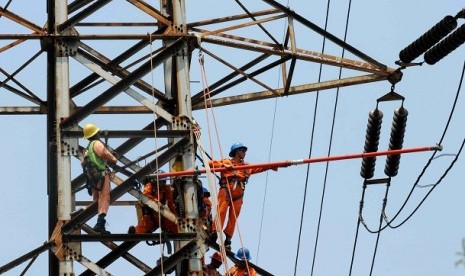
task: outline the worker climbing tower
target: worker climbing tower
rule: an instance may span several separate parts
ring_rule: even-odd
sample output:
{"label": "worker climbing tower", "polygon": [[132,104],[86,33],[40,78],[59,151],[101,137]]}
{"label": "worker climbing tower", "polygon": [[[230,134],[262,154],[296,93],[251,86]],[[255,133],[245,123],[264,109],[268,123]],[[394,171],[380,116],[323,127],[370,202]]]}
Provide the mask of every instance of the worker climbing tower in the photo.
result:
{"label": "worker climbing tower", "polygon": [[[219,18],[206,18],[205,8],[196,7],[198,21],[188,19],[196,1],[172,0],[147,1],[137,0],[118,1],[104,0],[46,0],[36,13],[44,12],[44,17],[28,18],[23,11],[28,8],[9,3],[0,8],[0,22],[5,21],[14,26],[12,33],[0,34],[0,59],[18,55],[21,63],[2,67],[3,78],[0,89],[26,101],[27,105],[13,103],[0,107],[0,113],[17,116],[46,115],[47,145],[48,241],[16,260],[0,267],[2,273],[45,252],[49,253],[48,275],[74,275],[84,267],[82,274],[120,275],[111,269],[114,262],[123,259],[146,275],[158,275],[173,268],[177,275],[201,275],[205,254],[209,247],[217,249],[218,245],[210,243],[199,214],[197,175],[176,176],[182,213],[177,216],[143,196],[136,186],[163,166],[168,171],[197,170],[196,154],[200,145],[196,133],[200,129],[193,112],[211,107],[218,107],[380,81],[399,82],[403,73],[398,69],[390,68],[316,25],[296,12],[272,0],[264,0],[249,9],[246,3],[235,6],[237,13],[229,12]],[[97,216],[97,203],[86,202],[85,181],[80,165],[83,149],[87,146],[82,138],[82,128],[88,121],[100,125],[102,136],[125,169],[116,172],[112,185],[110,214],[115,211],[116,205],[133,205],[134,201],[141,201],[178,225],[178,234],[157,233],[144,235],[121,233],[96,234],[87,223]],[[317,34],[352,54],[355,59],[334,56],[303,48],[297,42],[296,24],[300,30]],[[196,80],[192,80],[196,54],[208,57],[228,69],[198,91],[192,91]],[[296,76],[304,73],[298,69],[306,64],[332,66],[351,70],[351,77],[306,83]],[[172,253],[159,263],[146,264],[128,251],[144,241],[153,241],[159,246],[165,243],[173,244]],[[29,70],[35,70],[35,76],[46,81],[46,93],[34,86],[33,81],[19,77]],[[86,250],[88,244],[96,241],[108,252],[93,260]],[[275,83],[259,76],[277,67],[281,70],[281,85],[275,88]],[[376,136],[382,115],[372,111],[372,135]],[[271,27],[275,21],[286,25],[284,41]],[[366,159],[365,179],[373,176],[370,159]],[[110,223],[127,228],[132,222],[121,219]],[[271,275],[265,269],[252,264],[261,275]],[[409,62],[417,56],[406,53],[402,61]],[[366,152],[377,151],[377,145],[370,145]],[[132,204],[123,200],[127,195],[133,198]],[[137,162],[139,156],[145,156],[146,162]],[[224,54],[224,48],[234,52],[230,55]],[[42,69],[28,68],[38,63]],[[261,34],[256,38],[250,28]],[[124,122],[130,122],[130,130]]]}

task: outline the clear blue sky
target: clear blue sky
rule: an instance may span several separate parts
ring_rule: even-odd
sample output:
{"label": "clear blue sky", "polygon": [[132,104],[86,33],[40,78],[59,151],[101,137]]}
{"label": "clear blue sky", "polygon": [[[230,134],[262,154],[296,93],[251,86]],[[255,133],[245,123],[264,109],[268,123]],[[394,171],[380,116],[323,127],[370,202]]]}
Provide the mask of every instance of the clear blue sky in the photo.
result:
{"label": "clear blue sky", "polygon": [[[250,249],[255,263],[276,275],[293,275],[297,251],[299,227],[303,225],[296,275],[310,275],[314,258],[313,275],[349,275],[363,181],[359,174],[361,159],[310,165],[304,219],[300,220],[307,174],[307,165],[295,166],[253,176],[248,185],[239,222],[240,235],[244,245]],[[2,192],[0,196],[0,266],[39,246],[48,239],[47,229],[46,128],[45,116],[0,116],[2,163]],[[461,239],[465,237],[463,215],[465,187],[463,157],[459,157],[453,168],[429,196],[417,212],[402,227],[384,230],[380,236],[373,274],[378,276],[425,275],[464,275],[465,265],[455,266],[455,262],[465,257]],[[316,93],[300,95],[214,109],[222,153],[226,155],[232,142],[242,141],[248,146],[247,159],[249,163],[308,158]],[[458,1],[366,1],[352,1],[347,42],[377,60],[393,68],[401,50],[447,15],[454,15],[464,6]],[[404,107],[410,112],[403,147],[433,146],[440,140],[453,105],[465,59],[464,45],[433,66],[427,65],[406,68],[401,83],[396,84],[396,91],[405,97]],[[391,84],[386,82],[340,88],[330,155],[357,153],[363,151],[368,112],[375,107],[377,99],[389,91]],[[392,179],[386,210],[387,217],[392,218],[402,205],[432,153],[428,152],[402,155],[398,175]],[[313,158],[328,155],[336,89],[320,92],[312,148]],[[242,13],[235,1],[224,2],[196,1],[188,4],[187,19],[191,21]],[[351,275],[369,275],[376,238],[361,226]],[[462,92],[443,142],[443,154],[456,154],[464,138],[463,121],[465,114],[465,103]],[[31,41],[0,54],[0,67],[11,74],[40,48],[38,41]],[[81,123],[93,122],[105,129],[139,129],[148,124],[151,115],[129,117],[115,116],[111,118],[97,115],[86,119]],[[44,54],[17,78],[42,98],[46,99],[45,59]],[[364,217],[370,229],[377,229],[385,185],[367,187],[365,198]],[[8,8],[42,27],[46,23],[45,1],[15,0]],[[324,27],[327,1],[289,1],[290,7],[320,27]],[[128,226],[135,223],[135,210],[131,207],[111,207],[108,217],[108,229],[114,233],[124,233]],[[343,40],[348,1],[332,1],[329,12],[328,31]],[[437,182],[455,156],[444,156],[433,161],[419,184],[428,185]],[[384,116],[379,149],[388,149],[393,112],[400,102],[380,103]],[[321,52],[322,38],[297,24],[297,46],[304,49]],[[403,221],[421,201],[430,189],[417,187],[394,226]],[[142,243],[130,252],[152,266],[160,253],[157,247],[150,247]],[[209,84],[231,71],[206,56],[205,63]],[[296,84],[315,82],[318,78],[318,67],[298,67],[295,73]],[[122,259],[107,269],[115,275],[142,275],[131,265]],[[132,6],[114,0],[107,8],[115,18],[100,19],[105,22],[123,20],[123,11]],[[0,106],[31,105],[0,87]],[[226,60],[238,66],[249,59],[230,50],[210,47]],[[84,256],[95,261],[108,252],[103,246],[85,244],[83,251]],[[45,275],[47,270],[47,254],[41,254],[26,275]],[[30,33],[2,16],[0,20],[0,33]],[[210,143],[204,111],[195,111],[194,116],[202,128],[203,144],[208,147]],[[73,60],[71,72],[71,84],[89,72]],[[277,68],[261,78],[274,87],[282,86]],[[230,95],[263,90],[249,83],[225,92]],[[154,142],[149,140],[131,154],[131,159],[153,150]],[[336,79],[340,70],[323,66],[322,80]],[[314,250],[322,193],[325,184],[325,191],[316,256]],[[200,81],[199,66],[195,50],[192,65],[192,80]],[[375,178],[384,178],[384,157],[377,159]],[[342,49],[327,41],[326,52],[340,57]],[[271,8],[258,0],[254,5],[246,4],[252,11]],[[276,38],[282,39],[284,24],[278,25],[272,30]],[[211,128],[214,146],[214,157],[220,158],[215,133]],[[255,33],[242,35],[262,39],[263,33],[254,28]],[[202,89],[201,83],[193,82],[191,87],[193,94]],[[233,250],[241,246],[237,231],[233,241]],[[80,172],[79,164],[73,160],[73,178]],[[17,275],[24,269],[24,264],[5,275]],[[91,200],[86,192],[77,195],[77,200]],[[130,44],[112,42],[114,47],[123,49]],[[123,140],[113,139],[109,144],[115,148]],[[82,266],[75,261],[75,272],[82,272]],[[127,104],[127,97],[111,103]],[[89,100],[83,97],[78,99],[79,105]],[[346,52],[346,58],[359,59]],[[99,20],[96,15],[88,20],[92,22]],[[116,55],[107,49],[105,53],[110,56]],[[465,23],[465,19],[459,19],[459,26]],[[148,17],[132,21],[148,21]],[[0,40],[0,47],[8,43]],[[2,7],[9,1],[0,1]],[[344,69],[343,76],[351,74]],[[286,6],[288,1],[278,1]]]}

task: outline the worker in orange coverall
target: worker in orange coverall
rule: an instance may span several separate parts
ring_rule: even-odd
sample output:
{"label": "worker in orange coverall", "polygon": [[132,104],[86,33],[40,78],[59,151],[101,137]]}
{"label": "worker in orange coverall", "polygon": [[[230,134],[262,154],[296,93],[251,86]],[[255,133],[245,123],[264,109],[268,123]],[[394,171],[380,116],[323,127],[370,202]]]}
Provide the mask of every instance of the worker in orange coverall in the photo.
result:
{"label": "worker in orange coverall", "polygon": [[218,269],[222,264],[223,263],[221,254],[219,252],[215,252],[211,257],[211,260],[210,264],[206,265],[203,266],[203,275],[206,276],[221,276],[221,275],[218,271]]}
{"label": "worker in orange coverall", "polygon": [[100,136],[99,132],[100,128],[93,124],[86,124],[83,130],[83,138],[89,140],[89,144],[86,151],[83,152],[84,158],[89,158],[91,164],[96,169],[95,173],[100,178],[92,183],[94,184],[89,187],[89,193],[92,194],[94,202],[98,202],[98,217],[96,225],[92,228],[97,232],[103,234],[109,234],[110,232],[105,229],[106,222],[105,217],[108,212],[110,204],[110,179],[111,173],[108,166],[118,169],[120,167],[116,165],[117,159],[110,152],[102,141],[100,141]]}
{"label": "worker in orange coverall", "polygon": [[251,259],[250,253],[248,249],[244,247],[245,248],[240,248],[235,255],[235,258],[239,261],[232,268],[227,271],[226,275],[229,276],[256,276],[257,274],[255,270],[247,264]]}
{"label": "worker in orange coverall", "polygon": [[204,186],[202,189],[202,205],[200,215],[201,218],[206,220],[207,225],[206,226],[208,231],[212,230],[211,229],[212,219],[212,202],[210,199],[210,192]]}
{"label": "worker in orange coverall", "polygon": [[[222,231],[225,221],[226,215],[229,210],[227,226],[224,228],[225,240],[224,245],[229,251],[231,248],[231,239],[235,229],[236,221],[239,216],[243,202],[244,192],[248,179],[250,175],[262,172],[268,170],[269,168],[233,169],[232,167],[236,166],[247,165],[244,161],[247,149],[247,147],[240,142],[232,144],[229,155],[232,159],[213,160],[209,162],[211,169],[225,167],[229,169],[222,172],[220,180],[220,189],[218,193],[218,213],[213,222],[212,231],[209,239],[216,242],[218,236],[216,224],[218,217]],[[272,169],[276,171],[277,167]]]}
{"label": "worker in orange coverall", "polygon": [[[162,216],[157,212],[148,206],[144,205],[142,207],[142,215],[137,226],[130,226],[128,232],[132,234],[135,233],[139,234],[142,233],[151,233],[159,228],[159,223],[161,220],[161,229],[168,232],[177,233],[178,229],[176,223]],[[164,205],[167,205],[169,209],[173,214],[177,215],[176,209],[173,196],[173,192],[171,188],[167,183],[166,178],[157,179],[157,177],[146,177],[143,194],[149,198]],[[158,175],[165,172],[161,170],[158,170]]]}

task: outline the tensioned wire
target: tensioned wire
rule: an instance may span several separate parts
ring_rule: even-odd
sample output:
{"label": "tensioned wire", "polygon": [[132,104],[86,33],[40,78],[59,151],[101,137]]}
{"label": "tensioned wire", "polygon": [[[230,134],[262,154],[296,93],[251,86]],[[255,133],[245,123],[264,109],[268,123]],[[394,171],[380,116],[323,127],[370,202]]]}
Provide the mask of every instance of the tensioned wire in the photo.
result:
{"label": "tensioned wire", "polygon": [[[154,108],[153,110],[153,124],[154,136],[155,158],[155,166],[156,166],[155,170],[157,171],[156,178],[157,188],[158,202],[161,208],[160,195],[159,175],[158,172],[159,168],[158,159],[158,152],[157,133],[156,120],[157,116]],[[152,102],[153,106],[156,106],[155,100],[154,89],[154,79],[153,72],[154,70],[153,65],[152,42],[152,37],[149,33],[149,42],[150,62],[151,70],[150,72],[151,82]],[[161,271],[164,276],[164,262],[163,258],[164,254],[163,255],[164,249],[164,242],[160,247],[160,261]],[[162,239],[162,233],[161,214],[162,213],[158,212],[158,216],[159,236],[160,242]]]}
{"label": "tensioned wire", "polygon": [[[258,237],[258,243],[256,253],[256,264],[260,263],[259,262],[259,255],[260,251],[262,234],[264,217],[265,213],[265,207],[267,195],[269,179],[269,171],[267,171],[265,175],[265,184],[263,197],[262,201],[261,214],[259,230]],[[268,153],[268,162],[272,161],[271,160],[271,156],[273,145],[274,136],[277,110],[278,102],[278,98],[275,97],[272,123],[270,137],[270,141]],[[288,25],[288,21],[284,20],[283,36],[283,40],[285,39],[286,29]],[[282,67],[279,67],[277,81],[277,87],[279,87],[281,78],[280,78]],[[276,40],[270,35],[269,35],[272,40],[278,44]],[[288,0],[286,5],[289,7],[290,1]]]}

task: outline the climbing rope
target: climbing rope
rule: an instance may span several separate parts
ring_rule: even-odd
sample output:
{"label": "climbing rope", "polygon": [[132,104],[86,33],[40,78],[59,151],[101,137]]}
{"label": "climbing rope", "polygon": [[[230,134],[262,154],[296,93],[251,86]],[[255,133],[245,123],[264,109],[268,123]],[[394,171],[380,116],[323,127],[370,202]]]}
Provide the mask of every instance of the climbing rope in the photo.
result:
{"label": "climbing rope", "polygon": [[[204,58],[202,50],[200,37],[198,37],[199,47],[199,56],[198,58],[199,62],[202,81],[204,103],[207,126],[208,139],[210,148],[210,156],[214,156],[213,151],[213,137],[212,139],[209,111],[210,111],[216,135],[221,158],[223,160],[223,153],[219,137],[218,129],[212,103],[211,100],[206,71],[205,69]],[[216,179],[214,178],[210,168],[208,162],[204,162],[205,167],[208,171],[207,178],[209,182],[210,189],[214,192],[215,201],[213,203],[212,210],[214,209],[216,212],[213,218],[213,222],[215,225],[215,229],[220,229],[218,237],[220,241],[220,249],[224,266],[227,272],[229,270],[226,255],[226,249],[224,245],[224,241],[223,236],[222,227],[219,216],[219,208],[217,200],[218,189]],[[200,141],[200,130],[197,131],[198,144],[203,145]],[[201,154],[206,155],[206,151],[202,147]],[[204,155],[202,160],[208,160]]]}

